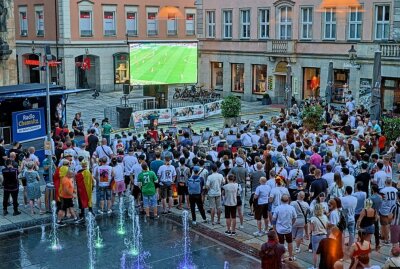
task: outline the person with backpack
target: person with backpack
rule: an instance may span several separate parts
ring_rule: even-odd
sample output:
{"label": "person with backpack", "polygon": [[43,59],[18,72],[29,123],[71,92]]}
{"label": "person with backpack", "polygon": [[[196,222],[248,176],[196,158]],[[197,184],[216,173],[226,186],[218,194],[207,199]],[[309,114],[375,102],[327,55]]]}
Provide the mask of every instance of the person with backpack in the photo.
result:
{"label": "person with backpack", "polygon": [[180,211],[182,208],[182,204],[186,202],[186,209],[189,209],[189,200],[187,182],[190,176],[190,169],[185,165],[186,159],[182,157],[182,158],[179,159],[179,165],[176,169],[176,173],[177,175],[176,179],[178,196],[178,205],[177,207]]}
{"label": "person with backpack", "polygon": [[277,235],[275,231],[269,231],[267,237],[268,237],[268,241],[261,246],[261,250],[259,252],[259,256],[261,260],[261,268],[264,269],[272,269],[270,268],[278,269],[282,269],[282,264],[281,259],[283,255],[285,252],[285,247],[281,244],[278,241]]}
{"label": "person with backpack", "polygon": [[204,180],[199,174],[200,170],[200,166],[194,166],[193,169],[193,174],[187,181],[188,191],[189,195],[189,199],[192,217],[192,224],[195,225],[197,224],[196,219],[196,204],[203,219],[203,223],[207,223],[207,220],[201,197],[202,190],[204,185]]}

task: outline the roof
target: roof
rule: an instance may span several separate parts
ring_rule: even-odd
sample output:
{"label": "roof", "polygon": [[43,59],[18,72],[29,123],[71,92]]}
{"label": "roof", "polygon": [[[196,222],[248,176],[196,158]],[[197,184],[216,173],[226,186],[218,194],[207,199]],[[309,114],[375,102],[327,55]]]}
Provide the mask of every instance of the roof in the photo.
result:
{"label": "roof", "polygon": [[[0,99],[22,98],[37,97],[41,97],[46,96],[46,84],[33,83],[31,84],[26,84],[12,85],[0,87]],[[65,86],[54,85],[50,84],[49,87],[50,91],[50,95],[61,95],[75,93],[92,90],[93,89],[70,89],[68,90],[63,87]]]}

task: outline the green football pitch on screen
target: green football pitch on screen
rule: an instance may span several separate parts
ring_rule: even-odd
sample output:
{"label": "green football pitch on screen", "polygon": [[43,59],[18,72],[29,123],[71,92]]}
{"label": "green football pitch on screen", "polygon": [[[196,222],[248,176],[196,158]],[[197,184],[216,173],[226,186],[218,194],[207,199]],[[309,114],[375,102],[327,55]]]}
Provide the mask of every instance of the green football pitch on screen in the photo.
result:
{"label": "green football pitch on screen", "polygon": [[190,43],[134,43],[130,45],[130,85],[151,85],[174,84],[189,84],[197,82],[197,43],[192,42]]}

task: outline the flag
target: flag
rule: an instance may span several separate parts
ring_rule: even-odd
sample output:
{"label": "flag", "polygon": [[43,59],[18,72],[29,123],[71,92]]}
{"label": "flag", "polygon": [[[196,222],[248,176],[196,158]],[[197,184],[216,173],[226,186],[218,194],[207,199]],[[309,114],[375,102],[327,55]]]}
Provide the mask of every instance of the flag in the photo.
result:
{"label": "flag", "polygon": [[93,185],[92,176],[89,170],[85,169],[78,172],[75,177],[76,178],[77,190],[80,202],[81,202],[82,208],[92,207],[92,189]]}

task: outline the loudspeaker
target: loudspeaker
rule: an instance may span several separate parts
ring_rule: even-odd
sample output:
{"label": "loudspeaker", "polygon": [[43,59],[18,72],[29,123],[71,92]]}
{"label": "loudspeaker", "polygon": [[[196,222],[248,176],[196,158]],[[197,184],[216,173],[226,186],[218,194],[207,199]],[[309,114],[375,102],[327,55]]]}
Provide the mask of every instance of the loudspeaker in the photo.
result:
{"label": "loudspeaker", "polygon": [[131,89],[131,85],[127,84],[124,84],[123,87],[123,94],[126,95],[130,94]]}
{"label": "loudspeaker", "polygon": [[116,106],[116,110],[119,114],[119,127],[122,128],[128,128],[129,126],[130,118],[133,111],[133,108],[131,107],[124,107],[118,106],[117,108]]}

